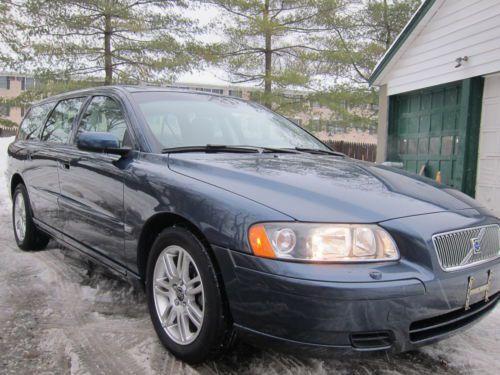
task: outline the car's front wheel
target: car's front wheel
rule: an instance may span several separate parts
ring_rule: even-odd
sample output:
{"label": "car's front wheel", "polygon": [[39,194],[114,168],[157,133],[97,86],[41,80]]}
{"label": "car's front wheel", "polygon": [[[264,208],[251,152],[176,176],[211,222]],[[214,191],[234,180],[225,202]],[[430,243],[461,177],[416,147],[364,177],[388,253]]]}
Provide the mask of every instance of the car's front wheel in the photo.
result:
{"label": "car's front wheel", "polygon": [[39,230],[36,226],[33,220],[31,207],[26,187],[22,184],[18,184],[15,189],[13,197],[12,216],[13,225],[16,242],[19,248],[23,250],[39,250],[45,248],[50,239],[49,236]]}
{"label": "car's front wheel", "polygon": [[189,363],[197,363],[220,356],[230,345],[233,337],[232,326],[223,298],[222,289],[210,256],[204,244],[189,230],[179,227],[174,227],[163,230],[154,242],[148,261],[146,284],[149,308],[153,324],[160,339],[167,349],[179,358]]}

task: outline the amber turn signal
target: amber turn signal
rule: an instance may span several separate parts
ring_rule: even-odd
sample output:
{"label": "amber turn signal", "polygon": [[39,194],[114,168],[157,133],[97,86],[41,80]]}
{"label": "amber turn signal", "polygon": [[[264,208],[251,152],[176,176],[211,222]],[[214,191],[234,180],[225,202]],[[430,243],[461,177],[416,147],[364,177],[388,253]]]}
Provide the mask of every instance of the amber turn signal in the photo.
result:
{"label": "amber turn signal", "polygon": [[266,233],[264,226],[260,224],[258,224],[251,227],[249,231],[249,241],[254,255],[262,257],[271,258],[277,258],[273,250]]}

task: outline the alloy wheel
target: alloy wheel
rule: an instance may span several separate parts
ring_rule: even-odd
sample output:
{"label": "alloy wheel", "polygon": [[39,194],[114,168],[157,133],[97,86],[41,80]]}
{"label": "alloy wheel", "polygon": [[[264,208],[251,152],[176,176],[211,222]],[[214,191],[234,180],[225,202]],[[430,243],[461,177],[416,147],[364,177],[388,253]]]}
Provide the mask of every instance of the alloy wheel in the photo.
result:
{"label": "alloy wheel", "polygon": [[203,325],[205,301],[203,285],[199,271],[193,259],[185,249],[173,244],[162,251],[156,261],[153,278],[153,294],[157,314],[165,332],[176,344],[187,345],[193,342],[198,336]]}
{"label": "alloy wheel", "polygon": [[20,242],[24,240],[26,233],[26,209],[23,194],[19,192],[16,196],[14,202],[14,225],[17,237]]}

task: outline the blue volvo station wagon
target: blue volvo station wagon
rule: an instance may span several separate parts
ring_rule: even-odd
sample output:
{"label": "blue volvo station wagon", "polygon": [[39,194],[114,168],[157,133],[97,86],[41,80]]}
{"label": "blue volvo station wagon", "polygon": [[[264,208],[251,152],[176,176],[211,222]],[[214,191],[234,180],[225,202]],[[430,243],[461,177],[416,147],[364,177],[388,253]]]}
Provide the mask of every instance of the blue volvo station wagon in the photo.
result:
{"label": "blue volvo station wagon", "polygon": [[229,97],[156,88],[110,86],[73,92],[49,98],[33,106],[23,120],[15,141],[9,146],[8,183],[13,201],[13,227],[18,246],[24,250],[44,249],[51,237],[66,247],[81,252],[120,275],[145,286],[152,323],[163,345],[178,357],[192,364],[216,357],[228,350],[237,337],[286,349],[298,349],[318,354],[331,349],[355,351],[406,351],[447,336],[476,322],[496,307],[500,289],[500,257],[499,220],[467,195],[428,179],[385,166],[352,160],[334,151],[289,120],[255,103]]}

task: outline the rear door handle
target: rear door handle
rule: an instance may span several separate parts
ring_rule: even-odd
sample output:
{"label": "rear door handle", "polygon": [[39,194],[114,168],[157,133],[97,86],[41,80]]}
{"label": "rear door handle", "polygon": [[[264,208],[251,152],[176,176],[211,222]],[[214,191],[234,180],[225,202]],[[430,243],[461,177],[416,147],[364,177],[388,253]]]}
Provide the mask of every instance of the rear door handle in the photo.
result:
{"label": "rear door handle", "polygon": [[70,169],[70,161],[62,160],[60,162],[59,160],[59,165],[61,169],[68,170]]}
{"label": "rear door handle", "polygon": [[81,159],[80,157],[63,157],[59,159],[59,167],[62,169],[67,170],[71,169],[70,168],[72,164],[73,166],[78,163]]}

